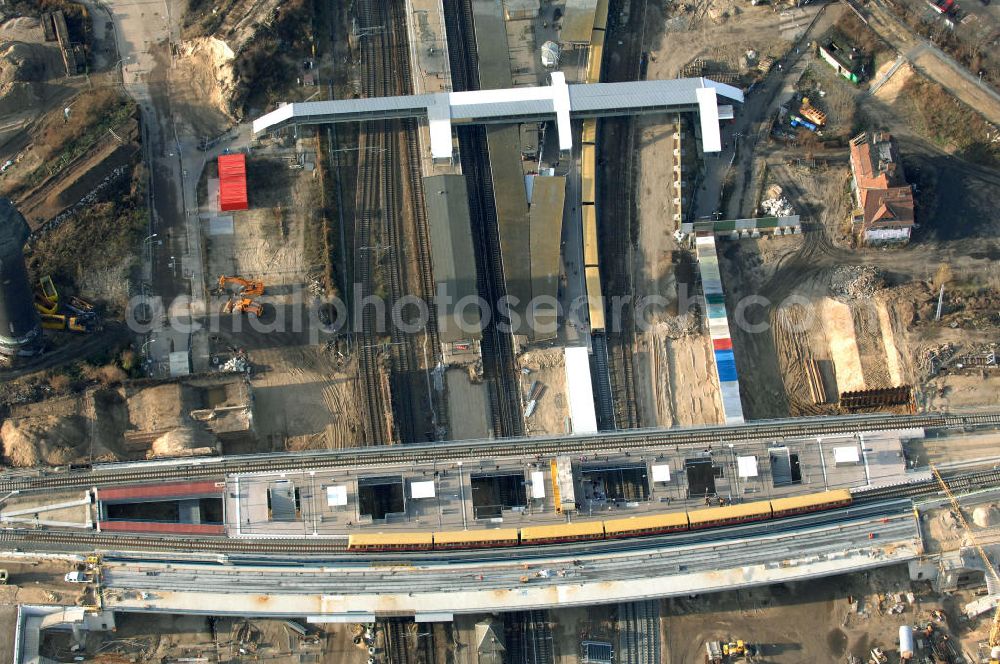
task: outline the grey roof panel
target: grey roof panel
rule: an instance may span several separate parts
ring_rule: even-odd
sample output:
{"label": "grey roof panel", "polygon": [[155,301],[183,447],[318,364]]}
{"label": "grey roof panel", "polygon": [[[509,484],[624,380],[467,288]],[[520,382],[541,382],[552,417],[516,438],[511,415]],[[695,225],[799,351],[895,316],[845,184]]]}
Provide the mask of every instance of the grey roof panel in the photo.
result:
{"label": "grey roof panel", "polygon": [[[438,300],[437,316],[440,341],[447,343],[481,338],[480,321],[477,308],[465,307],[459,312],[456,306],[463,298],[478,297],[477,273],[473,246],[467,188],[465,177],[460,175],[439,175],[424,178],[425,201],[431,245],[431,255],[436,297],[443,290],[449,301]],[[456,314],[463,316],[460,321]]]}

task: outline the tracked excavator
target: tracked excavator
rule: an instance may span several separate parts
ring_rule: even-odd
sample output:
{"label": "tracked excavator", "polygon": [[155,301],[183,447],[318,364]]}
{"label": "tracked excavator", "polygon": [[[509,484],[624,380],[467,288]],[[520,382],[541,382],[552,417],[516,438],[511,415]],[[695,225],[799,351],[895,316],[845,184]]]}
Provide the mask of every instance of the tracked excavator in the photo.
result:
{"label": "tracked excavator", "polygon": [[224,294],[229,291],[229,286],[236,286],[235,295],[252,298],[264,294],[264,284],[262,281],[250,280],[237,276],[221,275],[218,281],[218,294]]}

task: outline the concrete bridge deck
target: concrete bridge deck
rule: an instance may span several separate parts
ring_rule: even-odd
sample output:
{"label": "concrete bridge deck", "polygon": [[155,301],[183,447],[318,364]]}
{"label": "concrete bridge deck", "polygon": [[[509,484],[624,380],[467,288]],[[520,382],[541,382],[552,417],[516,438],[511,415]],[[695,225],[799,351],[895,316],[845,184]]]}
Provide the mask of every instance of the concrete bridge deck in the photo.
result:
{"label": "concrete bridge deck", "polygon": [[321,564],[287,562],[287,566],[169,562],[104,561],[104,607],[115,610],[228,615],[311,616],[320,621],[364,621],[376,616],[416,616],[417,620],[450,620],[453,614],[579,606],[657,598],[754,586],[856,571],[909,561],[921,554],[920,532],[908,500],[887,511],[788,532],[777,532],[684,545],[575,555],[554,552],[551,558],[532,560],[498,558],[488,562],[435,561],[430,558],[403,563],[400,557]]}

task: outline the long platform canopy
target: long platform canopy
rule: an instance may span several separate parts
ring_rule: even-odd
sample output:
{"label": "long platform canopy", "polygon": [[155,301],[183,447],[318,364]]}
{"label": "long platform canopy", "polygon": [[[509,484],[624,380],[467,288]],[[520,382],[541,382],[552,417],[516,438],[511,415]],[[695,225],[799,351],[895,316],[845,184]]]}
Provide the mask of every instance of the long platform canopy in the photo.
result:
{"label": "long platform canopy", "polygon": [[718,95],[737,102],[743,102],[743,93],[737,88],[702,78],[567,85],[563,72],[552,72],[548,86],[502,89],[295,103],[286,104],[254,120],[253,131],[257,134],[295,124],[316,124],[427,116],[430,128],[432,157],[436,159],[450,159],[453,155],[451,124],[511,123],[550,120],[555,116],[561,150],[568,151],[573,147],[569,120],[577,118],[697,110],[700,117],[703,148],[705,152],[721,151],[719,120],[731,117],[731,108],[725,107],[720,114]]}

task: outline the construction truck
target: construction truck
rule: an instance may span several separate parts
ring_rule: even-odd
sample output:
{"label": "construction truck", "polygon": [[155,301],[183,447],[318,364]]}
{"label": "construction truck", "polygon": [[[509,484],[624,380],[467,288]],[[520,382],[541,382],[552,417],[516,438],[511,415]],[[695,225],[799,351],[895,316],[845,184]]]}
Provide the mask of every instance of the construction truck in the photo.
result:
{"label": "construction truck", "polygon": [[710,641],[706,642],[706,653],[705,658],[706,664],[730,664],[742,660],[750,661],[752,657],[756,654],[756,649],[751,645],[740,639],[733,639],[726,641]]}
{"label": "construction truck", "polygon": [[237,276],[231,276],[223,275],[219,277],[217,290],[218,294],[224,294],[228,292],[229,286],[236,286],[236,290],[234,294],[237,296],[244,296],[250,298],[263,295],[264,291],[264,284],[262,281],[250,280]]}
{"label": "construction truck", "polygon": [[75,316],[68,316],[60,314],[40,314],[43,329],[67,331],[79,333],[90,333],[95,331],[96,325],[92,318]]}

